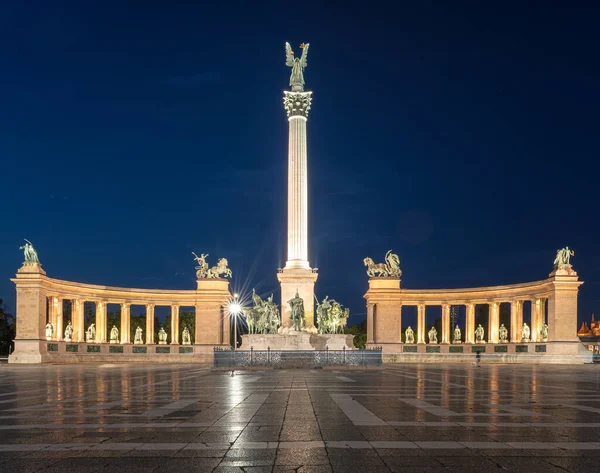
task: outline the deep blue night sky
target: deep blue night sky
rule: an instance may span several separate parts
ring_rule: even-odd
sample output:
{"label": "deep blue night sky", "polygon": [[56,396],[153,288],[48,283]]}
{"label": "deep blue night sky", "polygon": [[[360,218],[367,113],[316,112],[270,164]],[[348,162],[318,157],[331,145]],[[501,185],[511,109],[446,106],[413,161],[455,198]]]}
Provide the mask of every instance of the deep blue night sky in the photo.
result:
{"label": "deep blue night sky", "polygon": [[195,289],[193,251],[210,253],[209,263],[226,256],[234,273],[233,285],[279,295],[275,269],[285,264],[287,122],[281,99],[290,75],[285,65],[284,42],[311,42],[305,78],[315,97],[308,124],[310,193],[309,258],[320,274],[315,293],[336,298],[350,307],[355,323],[366,317],[363,296],[368,284],[361,259],[368,255],[379,261],[390,247],[400,255],[404,288],[459,287],[523,282],[547,278],[557,249],[566,245],[576,250],[572,263],[582,279],[579,320],[600,311],[600,221],[598,180],[600,85],[598,10],[532,2],[340,2],[333,4],[302,2],[216,2],[209,6],[198,2],[28,2],[5,0],[0,6],[0,157],[2,181],[0,248],[0,296],[14,312],[15,286],[9,281],[22,262],[22,238],[32,240],[50,277],[107,285]]}

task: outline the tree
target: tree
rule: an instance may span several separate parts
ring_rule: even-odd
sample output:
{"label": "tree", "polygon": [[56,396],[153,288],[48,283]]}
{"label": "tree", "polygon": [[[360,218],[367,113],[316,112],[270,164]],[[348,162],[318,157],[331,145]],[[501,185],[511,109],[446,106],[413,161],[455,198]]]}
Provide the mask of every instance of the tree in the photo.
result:
{"label": "tree", "polygon": [[15,317],[9,313],[1,298],[0,300],[0,355],[7,355],[14,350],[14,340],[16,337],[16,328]]}
{"label": "tree", "polygon": [[359,349],[363,349],[366,347],[367,335],[367,324],[366,319],[359,324],[355,324],[345,328],[343,333],[354,335],[353,343],[355,347]]}

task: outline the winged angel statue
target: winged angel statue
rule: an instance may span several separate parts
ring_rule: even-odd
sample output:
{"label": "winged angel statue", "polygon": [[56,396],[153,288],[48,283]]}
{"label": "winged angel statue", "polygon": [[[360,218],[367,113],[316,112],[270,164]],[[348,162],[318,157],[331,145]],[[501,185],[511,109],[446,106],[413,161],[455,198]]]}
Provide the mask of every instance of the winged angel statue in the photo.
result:
{"label": "winged angel statue", "polygon": [[289,85],[292,87],[292,91],[296,91],[300,92],[304,91],[304,85],[305,83],[303,75],[303,70],[307,65],[307,54],[309,47],[309,43],[302,43],[300,46],[302,53],[300,58],[295,58],[293,50],[287,41],[285,45],[286,51],[286,66],[291,67],[292,68]]}

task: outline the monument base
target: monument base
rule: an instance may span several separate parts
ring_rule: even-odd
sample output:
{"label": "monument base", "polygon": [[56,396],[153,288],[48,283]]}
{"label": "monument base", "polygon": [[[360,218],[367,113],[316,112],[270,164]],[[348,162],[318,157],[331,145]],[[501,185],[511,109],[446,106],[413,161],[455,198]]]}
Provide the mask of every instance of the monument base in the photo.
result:
{"label": "monument base", "polygon": [[353,340],[354,336],[345,334],[317,334],[290,330],[287,334],[256,334],[242,335],[242,343],[240,349],[245,350],[252,348],[256,350],[293,351],[322,350],[328,349],[331,350],[354,350]]}

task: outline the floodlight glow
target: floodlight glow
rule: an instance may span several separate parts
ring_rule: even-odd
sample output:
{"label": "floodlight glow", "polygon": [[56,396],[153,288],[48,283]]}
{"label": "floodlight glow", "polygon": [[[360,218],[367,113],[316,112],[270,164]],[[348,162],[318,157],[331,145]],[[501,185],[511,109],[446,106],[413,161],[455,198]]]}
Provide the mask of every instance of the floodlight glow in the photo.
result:
{"label": "floodlight glow", "polygon": [[240,304],[236,302],[233,302],[229,304],[229,312],[235,315],[241,313],[241,309],[242,309]]}

